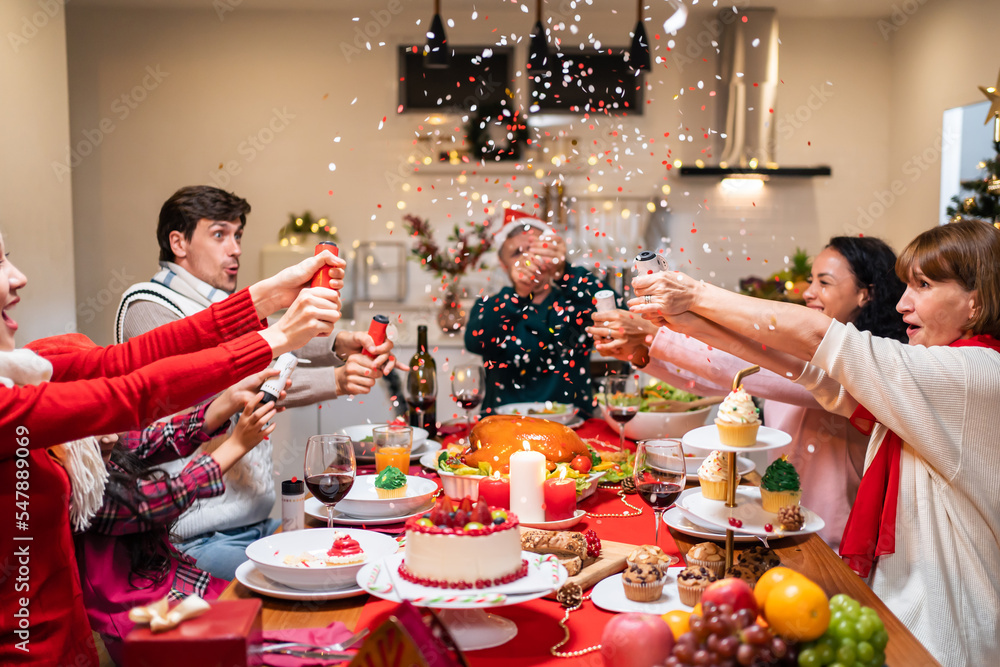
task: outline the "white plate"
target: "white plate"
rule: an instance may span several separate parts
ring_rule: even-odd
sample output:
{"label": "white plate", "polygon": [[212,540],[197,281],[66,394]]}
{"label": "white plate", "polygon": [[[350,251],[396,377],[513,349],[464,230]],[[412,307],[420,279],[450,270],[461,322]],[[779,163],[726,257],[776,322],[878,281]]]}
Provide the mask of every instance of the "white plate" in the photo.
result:
{"label": "white plate", "polygon": [[791,443],[792,439],[790,435],[782,431],[764,426],[759,427],[756,444],[748,447],[733,447],[721,444],[718,437],[718,428],[713,424],[691,430],[684,435],[682,441],[682,446],[686,448],[690,447],[697,450],[715,450],[740,453],[752,451],[761,451],[783,447]]}
{"label": "white plate", "polygon": [[[396,588],[402,581],[407,590],[417,594],[406,596],[412,604],[440,609],[474,609],[510,605],[537,599],[561,587],[568,577],[567,571],[558,561],[547,556],[523,551],[521,556],[528,561],[528,575],[511,583],[479,589],[462,590],[422,586],[403,581],[397,571],[404,556],[402,552],[385,557],[381,561],[368,563],[357,573],[357,583],[367,592],[384,599],[396,602],[402,601]],[[524,590],[525,587],[538,588],[529,593],[507,593],[512,590]],[[543,561],[551,565],[538,566]]]}
{"label": "white plate", "polygon": [[310,568],[287,565],[283,562],[286,556],[297,556],[305,552],[317,554],[326,552],[334,542],[334,533],[345,533],[359,542],[365,556],[365,562],[374,562],[396,552],[399,546],[395,539],[380,533],[354,528],[315,528],[302,530],[276,533],[253,542],[246,549],[246,554],[260,572],[269,579],[288,587],[313,592],[347,588],[353,586],[358,571],[365,563],[360,563]]}
{"label": "white plate", "polygon": [[[687,480],[693,482],[699,480],[697,471],[704,459],[704,458],[691,459],[686,457],[685,460],[687,472]],[[737,456],[736,461],[736,471],[738,475],[743,476],[755,470],[756,465],[751,459]]]}
{"label": "white plate", "polygon": [[[334,508],[333,515],[333,522],[339,524],[365,527],[370,526],[389,525],[402,522],[412,517],[420,515],[430,510],[433,506],[433,502],[429,502],[427,505],[410,514],[373,519],[357,517],[342,513]],[[305,500],[305,513],[310,516],[323,522],[327,521],[326,507],[316,497],[310,497]]]}
{"label": "white plate", "polygon": [[556,521],[551,521],[532,523],[520,522],[520,525],[525,527],[548,530],[565,530],[580,522],[587,513],[581,509],[576,509],[573,516],[567,519]]}
{"label": "white plate", "polygon": [[427,505],[438,488],[435,482],[423,477],[407,475],[407,492],[403,498],[387,499],[379,498],[374,485],[377,475],[362,475],[357,477],[347,495],[334,506],[340,512],[359,518],[375,519],[400,516],[406,514],[410,514]]}
{"label": "white plate", "polygon": [[[496,414],[507,415],[515,415],[538,418],[565,424],[569,424],[577,415],[579,409],[576,405],[553,402],[525,402],[521,403],[513,403],[500,406],[495,409]],[[545,414],[540,412],[556,405],[564,406],[566,411],[556,414]]]}
{"label": "white plate", "polygon": [[630,600],[625,596],[622,574],[618,573],[604,579],[596,584],[591,593],[591,599],[596,606],[605,610],[618,613],[636,612],[660,615],[673,610],[691,611],[693,607],[685,605],[680,601],[677,585],[677,575],[682,568],[670,568],[667,572],[667,578],[660,598],[652,602],[639,602]]}
{"label": "white plate", "polygon": [[[806,507],[800,506],[805,522],[801,530],[795,531],[784,531],[777,520],[778,515],[764,510],[761,503],[760,487],[751,486],[738,486],[736,492],[736,508],[727,508],[725,502],[706,499],[701,493],[678,497],[677,505],[689,516],[695,516],[700,520],[723,530],[731,528],[734,532],[738,531],[768,538],[811,534],[820,530],[825,526],[824,520]],[[730,517],[743,521],[740,527],[732,527],[729,523]],[[769,532],[765,530],[765,524],[771,524],[773,529]]]}
{"label": "white plate", "polygon": [[[688,519],[681,509],[675,506],[667,510],[663,516],[663,521],[671,528],[681,533],[689,536],[712,541],[724,542],[726,538],[725,532],[721,532],[700,526]],[[751,535],[734,533],[734,542],[741,543],[757,542],[757,538]]]}
{"label": "white plate", "polygon": [[254,565],[252,561],[246,561],[238,567],[235,573],[236,579],[250,590],[260,594],[280,599],[307,601],[335,600],[366,594],[362,587],[356,586],[327,591],[304,591],[284,586],[265,577]]}

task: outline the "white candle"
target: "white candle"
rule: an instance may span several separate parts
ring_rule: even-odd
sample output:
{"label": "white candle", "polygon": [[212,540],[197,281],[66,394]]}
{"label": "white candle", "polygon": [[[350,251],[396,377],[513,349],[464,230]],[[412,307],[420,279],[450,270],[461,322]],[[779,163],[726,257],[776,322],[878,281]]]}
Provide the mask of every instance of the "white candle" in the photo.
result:
{"label": "white candle", "polygon": [[510,481],[511,509],[517,516],[522,523],[535,523],[544,522],[545,518],[543,506],[544,499],[543,492],[543,486],[545,478],[546,460],[542,453],[530,450],[529,442],[523,441],[524,451],[514,452],[510,458]]}

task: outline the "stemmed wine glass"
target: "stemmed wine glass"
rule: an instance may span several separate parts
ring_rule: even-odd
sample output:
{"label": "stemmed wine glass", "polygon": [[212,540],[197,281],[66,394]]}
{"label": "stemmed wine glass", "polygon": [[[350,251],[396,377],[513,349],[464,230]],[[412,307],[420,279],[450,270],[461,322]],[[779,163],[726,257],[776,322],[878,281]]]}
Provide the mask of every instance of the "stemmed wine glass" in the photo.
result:
{"label": "stemmed wine glass", "polygon": [[306,485],[314,496],[320,500],[327,508],[327,527],[333,528],[333,506],[345,497],[353,485],[356,473],[356,465],[353,442],[348,435],[315,435],[308,438],[305,453],[305,463],[304,468]]}
{"label": "stemmed wine glass", "polygon": [[624,450],[625,428],[625,423],[635,417],[639,410],[641,399],[638,376],[626,375],[615,375],[607,378],[604,385],[605,408],[613,420],[619,424],[620,440],[620,449]]}
{"label": "stemmed wine glass", "polygon": [[435,405],[437,393],[437,387],[436,368],[425,363],[412,367],[407,376],[406,389],[405,395],[407,404],[417,413],[418,427],[424,428],[425,411]]}
{"label": "stemmed wine glass", "polygon": [[[472,423],[472,410],[480,405],[484,397],[485,391],[485,374],[482,365],[460,365],[454,369],[451,380],[453,398],[466,412],[469,436],[471,435]],[[467,437],[469,443],[472,440]]]}
{"label": "stemmed wine glass", "polygon": [[672,506],[683,490],[686,483],[686,464],[680,439],[653,439],[638,442],[633,469],[633,477],[637,491],[644,503],[653,509],[655,517],[655,543],[658,547],[658,536],[663,512]]}

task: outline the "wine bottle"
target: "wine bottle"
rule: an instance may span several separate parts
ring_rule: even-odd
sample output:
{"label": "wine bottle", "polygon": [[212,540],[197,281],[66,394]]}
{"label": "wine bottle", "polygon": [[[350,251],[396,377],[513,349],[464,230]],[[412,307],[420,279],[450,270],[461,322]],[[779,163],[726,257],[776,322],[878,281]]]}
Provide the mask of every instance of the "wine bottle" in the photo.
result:
{"label": "wine bottle", "polygon": [[427,430],[430,438],[435,438],[437,434],[436,411],[437,378],[436,373],[436,363],[428,351],[427,336],[427,326],[421,325],[417,327],[418,335],[417,351],[410,360],[409,365],[411,369],[408,376],[406,398],[408,406],[409,425],[421,427]]}

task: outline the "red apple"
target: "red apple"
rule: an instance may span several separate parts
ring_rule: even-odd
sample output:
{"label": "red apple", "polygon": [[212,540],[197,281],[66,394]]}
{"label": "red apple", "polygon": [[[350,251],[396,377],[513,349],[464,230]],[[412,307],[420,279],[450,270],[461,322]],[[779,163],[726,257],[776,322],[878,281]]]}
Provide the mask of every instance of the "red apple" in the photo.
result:
{"label": "red apple", "polygon": [[703,605],[710,602],[716,605],[727,604],[731,606],[735,613],[741,609],[749,609],[755,617],[758,613],[758,606],[752,588],[742,579],[732,577],[716,581],[708,585],[703,592],[701,601]]}
{"label": "red apple", "polygon": [[601,652],[605,667],[651,667],[662,664],[670,654],[674,644],[674,637],[669,627],[660,616],[640,613],[625,613],[614,616],[604,628],[601,641]]}

